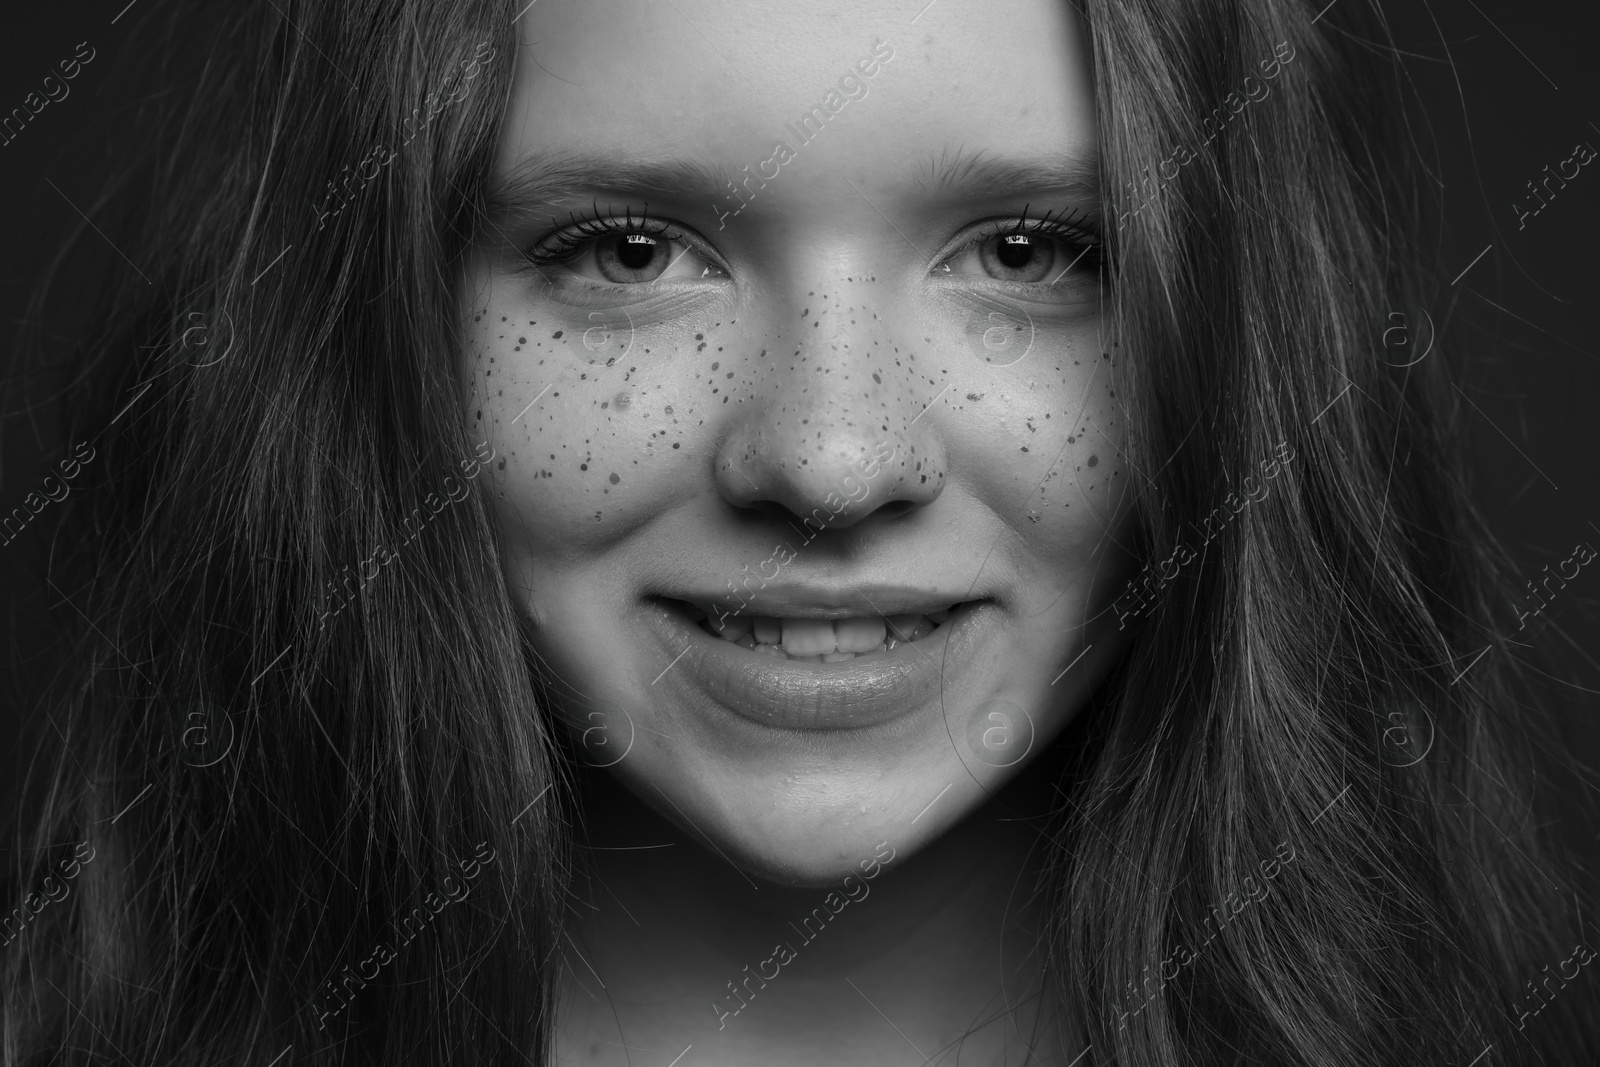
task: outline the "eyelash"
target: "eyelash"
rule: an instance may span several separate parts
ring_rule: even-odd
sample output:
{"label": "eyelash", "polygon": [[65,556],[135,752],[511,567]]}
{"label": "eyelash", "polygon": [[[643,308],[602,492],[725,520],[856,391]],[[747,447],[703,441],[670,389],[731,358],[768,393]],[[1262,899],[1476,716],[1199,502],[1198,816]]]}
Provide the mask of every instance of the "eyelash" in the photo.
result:
{"label": "eyelash", "polygon": [[1081,259],[1086,267],[1097,267],[1101,264],[1104,241],[1086,215],[1079,211],[1048,212],[1030,221],[1026,205],[1020,216],[1015,219],[993,221],[983,224],[979,231],[941,259],[938,265],[943,265],[978,244],[1001,236],[1022,235],[1049,237],[1085,249]]}
{"label": "eyelash", "polygon": [[[645,211],[636,219],[628,208],[622,217],[609,210],[602,212],[596,206],[589,215],[582,217],[570,215],[566,228],[557,229],[521,250],[521,254],[532,269],[560,264],[576,257],[591,240],[626,233],[636,233],[669,240],[683,240],[687,235],[667,223],[650,219],[647,204]],[[557,226],[556,219],[551,219],[552,226]]]}
{"label": "eyelash", "polygon": [[[667,223],[650,219],[647,206],[637,220],[627,208],[621,217],[609,209],[603,212],[596,207],[585,217],[570,215],[567,226],[553,231],[520,251],[527,268],[534,271],[573,259],[593,240],[622,233],[638,233],[669,240],[683,240],[686,234]],[[998,237],[1023,234],[1048,237],[1086,249],[1082,257],[1090,268],[1100,266],[1103,241],[1086,216],[1078,211],[1049,212],[1030,220],[1027,206],[1017,218],[987,222],[983,229],[941,259],[935,266],[941,266],[978,243]]]}

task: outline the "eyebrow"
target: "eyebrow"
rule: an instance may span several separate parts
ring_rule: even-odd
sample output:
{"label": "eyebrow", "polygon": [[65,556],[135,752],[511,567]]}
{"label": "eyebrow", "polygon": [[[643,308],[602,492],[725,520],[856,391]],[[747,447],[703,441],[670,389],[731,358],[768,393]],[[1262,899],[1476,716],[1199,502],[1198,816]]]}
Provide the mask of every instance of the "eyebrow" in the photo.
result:
{"label": "eyebrow", "polygon": [[961,146],[952,153],[947,149],[936,159],[932,156],[925,162],[917,180],[919,185],[963,194],[978,190],[998,190],[1007,193],[1054,192],[1067,195],[1097,209],[1101,201],[1100,160],[1096,151],[1081,155],[1058,154],[1041,160],[1012,160],[997,158],[987,150],[969,152]]}
{"label": "eyebrow", "polygon": [[[609,155],[575,152],[522,157],[506,173],[494,172],[486,188],[486,204],[490,217],[497,222],[512,222],[519,215],[574,199],[578,190],[600,190],[623,195],[685,200],[700,196],[720,197],[740,176],[725,168],[696,160],[625,160]],[[985,194],[1004,196],[1052,192],[1081,202],[1086,209],[1097,213],[1101,201],[1098,154],[1077,156],[1062,154],[1036,160],[1009,160],[996,157],[984,149],[973,153],[959,148],[931,156],[914,179],[919,188],[931,188],[952,198]]]}
{"label": "eyebrow", "polygon": [[558,204],[580,189],[598,189],[645,197],[657,195],[687,199],[690,194],[717,195],[734,177],[732,173],[716,166],[688,160],[653,161],[645,160],[620,160],[613,156],[572,153],[527,157],[518,161],[507,174],[494,173],[486,188],[487,208],[492,219],[505,220],[532,206]]}

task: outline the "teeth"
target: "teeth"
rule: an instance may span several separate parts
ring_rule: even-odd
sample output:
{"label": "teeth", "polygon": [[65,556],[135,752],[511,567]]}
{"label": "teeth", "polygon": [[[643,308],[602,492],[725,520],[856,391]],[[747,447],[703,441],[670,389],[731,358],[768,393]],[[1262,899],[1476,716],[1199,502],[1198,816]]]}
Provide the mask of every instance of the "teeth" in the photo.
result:
{"label": "teeth", "polygon": [[720,621],[714,616],[708,618],[707,623],[711,628],[713,632],[727,640],[737,642],[751,631],[754,622],[749,616],[733,615],[726,615]]}
{"label": "teeth", "polygon": [[889,634],[902,640],[911,640],[911,635],[924,618],[924,616],[912,614],[902,614],[887,617],[886,622]]}
{"label": "teeth", "polygon": [[785,619],[780,621],[782,626],[782,646],[789,656],[800,657],[835,652],[837,645],[834,624],[828,620],[808,619]]}
{"label": "teeth", "polygon": [[926,615],[906,614],[884,617],[857,617],[832,621],[815,619],[784,619],[736,614],[721,615],[716,609],[708,613],[691,605],[690,616],[700,615],[708,631],[755,653],[806,662],[845,662],[859,655],[891,650],[902,644],[920,640],[950,618],[953,608],[946,608]]}
{"label": "teeth", "polygon": [[884,642],[886,629],[884,619],[877,617],[869,617],[840,620],[832,624],[839,653],[864,653],[878,649]]}

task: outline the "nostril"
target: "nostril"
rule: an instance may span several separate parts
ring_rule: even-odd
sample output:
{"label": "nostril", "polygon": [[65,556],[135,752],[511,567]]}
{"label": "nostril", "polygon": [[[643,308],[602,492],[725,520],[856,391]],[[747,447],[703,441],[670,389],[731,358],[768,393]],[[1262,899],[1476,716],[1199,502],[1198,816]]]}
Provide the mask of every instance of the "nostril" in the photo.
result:
{"label": "nostril", "polygon": [[749,518],[757,517],[774,522],[780,522],[794,519],[794,512],[786,506],[776,500],[763,499],[745,503],[739,506],[742,517]]}
{"label": "nostril", "polygon": [[876,509],[876,514],[889,518],[895,518],[917,509],[919,505],[912,500],[899,499],[887,502]]}

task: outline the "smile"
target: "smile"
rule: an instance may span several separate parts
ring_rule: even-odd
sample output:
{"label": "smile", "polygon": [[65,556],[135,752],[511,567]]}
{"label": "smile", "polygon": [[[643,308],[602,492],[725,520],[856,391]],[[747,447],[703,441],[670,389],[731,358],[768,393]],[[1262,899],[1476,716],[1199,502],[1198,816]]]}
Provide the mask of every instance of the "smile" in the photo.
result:
{"label": "smile", "polygon": [[919,603],[885,604],[894,614],[869,616],[852,607],[773,604],[770,616],[736,615],[711,601],[657,599],[664,652],[682,658],[659,679],[662,686],[689,706],[716,705],[744,719],[772,727],[806,730],[856,729],[883,723],[937,702],[950,679],[971,665],[977,635],[999,619],[999,608],[988,600],[968,601],[922,596]]}
{"label": "smile", "polygon": [[701,623],[705,631],[753,652],[797,661],[819,663],[847,662],[861,655],[891,651],[900,645],[920,641],[949,619],[953,605],[924,614],[906,613],[887,616],[856,616],[836,619],[725,614],[714,606],[687,605],[703,616]]}

